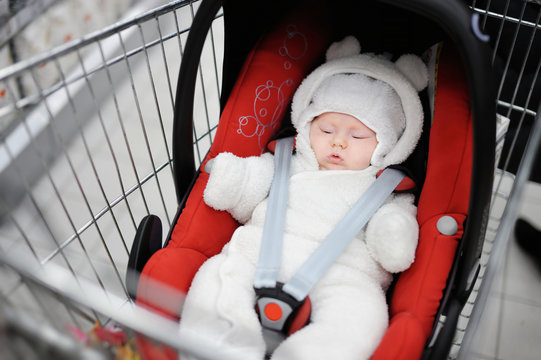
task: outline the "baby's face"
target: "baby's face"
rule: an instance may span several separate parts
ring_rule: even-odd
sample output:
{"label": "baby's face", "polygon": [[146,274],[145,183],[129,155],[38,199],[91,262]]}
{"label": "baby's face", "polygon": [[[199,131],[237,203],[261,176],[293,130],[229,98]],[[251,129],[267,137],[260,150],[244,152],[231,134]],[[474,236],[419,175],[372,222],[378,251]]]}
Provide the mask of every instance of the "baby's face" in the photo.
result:
{"label": "baby's face", "polygon": [[310,140],[311,146],[315,154],[321,170],[359,170],[367,168],[370,164],[371,157],[378,143],[375,132],[374,132],[355,117],[342,113],[328,112],[320,115],[312,121],[310,131]]}

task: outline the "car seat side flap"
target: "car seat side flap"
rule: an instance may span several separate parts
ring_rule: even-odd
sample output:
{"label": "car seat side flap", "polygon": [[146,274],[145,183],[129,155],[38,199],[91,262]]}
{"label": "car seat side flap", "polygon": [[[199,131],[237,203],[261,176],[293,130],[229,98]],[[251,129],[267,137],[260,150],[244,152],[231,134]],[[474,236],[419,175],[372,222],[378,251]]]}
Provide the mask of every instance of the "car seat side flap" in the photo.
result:
{"label": "car seat side flap", "polygon": [[437,78],[438,83],[435,96],[434,121],[431,129],[426,182],[419,201],[418,221],[421,225],[435,214],[444,214],[448,212],[467,213],[469,203],[473,153],[472,144],[472,122],[467,83],[465,76],[456,53],[446,46],[441,53]]}
{"label": "car seat side flap", "polygon": [[372,359],[383,359],[404,360],[417,359],[421,358],[422,351],[426,338],[422,328],[417,318],[409,313],[401,313],[390,319],[390,325],[381,342],[384,346],[379,346],[375,353],[373,354]]}
{"label": "car seat side flap", "polygon": [[[238,225],[234,219],[226,212],[216,211],[205,204],[203,198],[203,193],[209,176],[207,173],[201,172],[186,202],[186,205],[181,214],[171,234],[171,238],[168,247],[183,247],[196,249],[208,258],[219,252],[231,236]],[[204,221],[212,221],[212,226],[204,226]]]}
{"label": "car seat side flap", "polygon": [[[410,268],[400,275],[393,292],[390,308],[392,320],[387,334],[380,345],[373,359],[388,359],[417,358],[402,352],[396,357],[388,352],[398,343],[416,344],[419,348],[414,350],[410,345],[409,350],[420,354],[432,330],[454,260],[458,245],[464,233],[463,227],[466,220],[469,203],[472,166],[472,121],[467,84],[458,56],[449,44],[445,44],[439,58],[433,122],[430,132],[429,149],[426,178],[419,201],[417,218],[420,226],[419,242],[414,263]],[[451,232],[443,232],[437,222],[443,217],[455,225]],[[404,327],[406,314],[408,318],[407,323],[413,326],[410,331],[400,331],[392,327]],[[425,340],[419,342],[419,335]]]}

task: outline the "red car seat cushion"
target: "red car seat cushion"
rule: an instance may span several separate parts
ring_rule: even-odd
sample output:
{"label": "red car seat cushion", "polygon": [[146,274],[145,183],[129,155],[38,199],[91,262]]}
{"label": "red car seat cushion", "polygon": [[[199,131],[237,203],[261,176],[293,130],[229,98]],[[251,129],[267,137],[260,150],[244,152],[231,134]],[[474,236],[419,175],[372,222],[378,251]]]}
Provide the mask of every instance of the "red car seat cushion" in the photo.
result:
{"label": "red car seat cushion", "polygon": [[[463,225],[468,211],[472,163],[472,124],[466,79],[457,55],[450,46],[444,46],[440,58],[438,69],[433,122],[431,129],[427,170],[427,174],[418,205],[418,220],[420,227],[420,235],[415,261],[411,267],[400,275],[394,290],[390,306],[391,318],[389,328],[372,359],[412,359],[419,358],[431,332],[453,262],[458,244],[463,234]],[[437,221],[443,216],[452,216],[458,224],[458,231],[453,235],[443,235],[436,228]]]}
{"label": "red car seat cushion", "polygon": [[[307,73],[323,61],[322,57],[331,40],[325,25],[324,16],[315,7],[311,13],[305,9],[293,13],[258,42],[247,58],[236,83],[223,110],[215,137],[209,153],[202,166],[211,158],[224,151],[230,152],[243,157],[258,155],[266,151],[266,145],[279,127],[295,90]],[[178,316],[179,304],[175,313],[152,304],[159,300],[148,279],[164,283],[174,289],[184,293],[188,290],[192,279],[199,266],[208,258],[218,253],[231,237],[238,224],[227,212],[217,211],[204,204],[203,194],[209,175],[202,171],[192,189],[183,210],[178,219],[166,248],[160,250],[152,256],[144,267],[138,287],[137,303],[149,306],[170,316]]]}
{"label": "red car seat cushion", "polygon": [[[418,218],[420,226],[420,238],[414,265],[401,275],[396,285],[390,305],[391,319],[389,328],[373,358],[378,359],[408,359],[419,358],[433,325],[434,320],[452,264],[467,212],[471,174],[471,120],[466,82],[456,59],[446,48],[442,54],[439,66],[434,121],[431,132],[427,175],[419,203]],[[306,74],[322,60],[321,56],[330,43],[322,17],[294,14],[258,43],[247,59],[222,114],[215,138],[205,162],[225,150],[241,156],[259,155],[265,150],[265,146],[278,127],[294,91]],[[203,193],[209,175],[202,172],[197,179],[184,208],[173,230],[168,246],[154,254],[144,268],[139,285],[137,301],[173,318],[178,318],[182,302],[182,296],[189,288],[192,278],[203,262],[220,251],[238,225],[228,213],[213,210],[203,202]],[[459,231],[453,236],[441,235],[436,228],[436,222],[443,215],[453,216],[459,225]],[[167,295],[169,301],[163,301],[164,293],[159,291],[146,279],[152,279],[173,288],[176,295]],[[147,358],[158,358],[157,349],[139,338],[140,349]],[[175,358],[175,352],[168,350],[160,353],[166,358]]]}

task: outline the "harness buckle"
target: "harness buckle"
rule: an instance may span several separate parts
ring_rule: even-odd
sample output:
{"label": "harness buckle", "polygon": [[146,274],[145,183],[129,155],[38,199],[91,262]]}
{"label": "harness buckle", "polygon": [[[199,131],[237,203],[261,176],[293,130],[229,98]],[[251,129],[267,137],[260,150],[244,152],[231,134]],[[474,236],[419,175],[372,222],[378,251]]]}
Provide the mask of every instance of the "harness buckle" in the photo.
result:
{"label": "harness buckle", "polygon": [[282,290],[284,283],[277,282],[275,287],[269,288],[255,288],[256,296],[256,309],[261,323],[264,328],[283,333],[289,335],[303,327],[309,322],[311,310],[311,305],[308,297],[300,301]]}

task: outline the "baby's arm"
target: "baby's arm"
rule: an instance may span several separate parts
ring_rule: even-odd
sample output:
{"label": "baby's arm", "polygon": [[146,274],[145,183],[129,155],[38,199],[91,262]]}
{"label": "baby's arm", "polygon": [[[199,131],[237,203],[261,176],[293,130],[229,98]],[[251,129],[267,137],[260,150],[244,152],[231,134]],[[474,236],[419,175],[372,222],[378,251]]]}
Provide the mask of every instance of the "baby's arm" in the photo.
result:
{"label": "baby's arm", "polygon": [[204,200],[210,206],[218,210],[225,210],[231,213],[232,216],[240,222],[244,223],[249,220],[253,211],[258,204],[267,197],[273,179],[274,169],[273,157],[271,153],[266,153],[260,156],[256,156],[244,158],[238,157],[230,153],[221,153],[213,160],[208,183],[204,192]]}
{"label": "baby's arm", "polygon": [[406,269],[413,263],[418,240],[419,227],[416,218],[417,209],[413,203],[414,197],[408,194],[393,195],[392,201],[386,203],[377,211],[368,224],[366,232],[366,242],[370,253],[375,260],[379,262],[382,267],[388,271],[394,273],[400,272]]}

